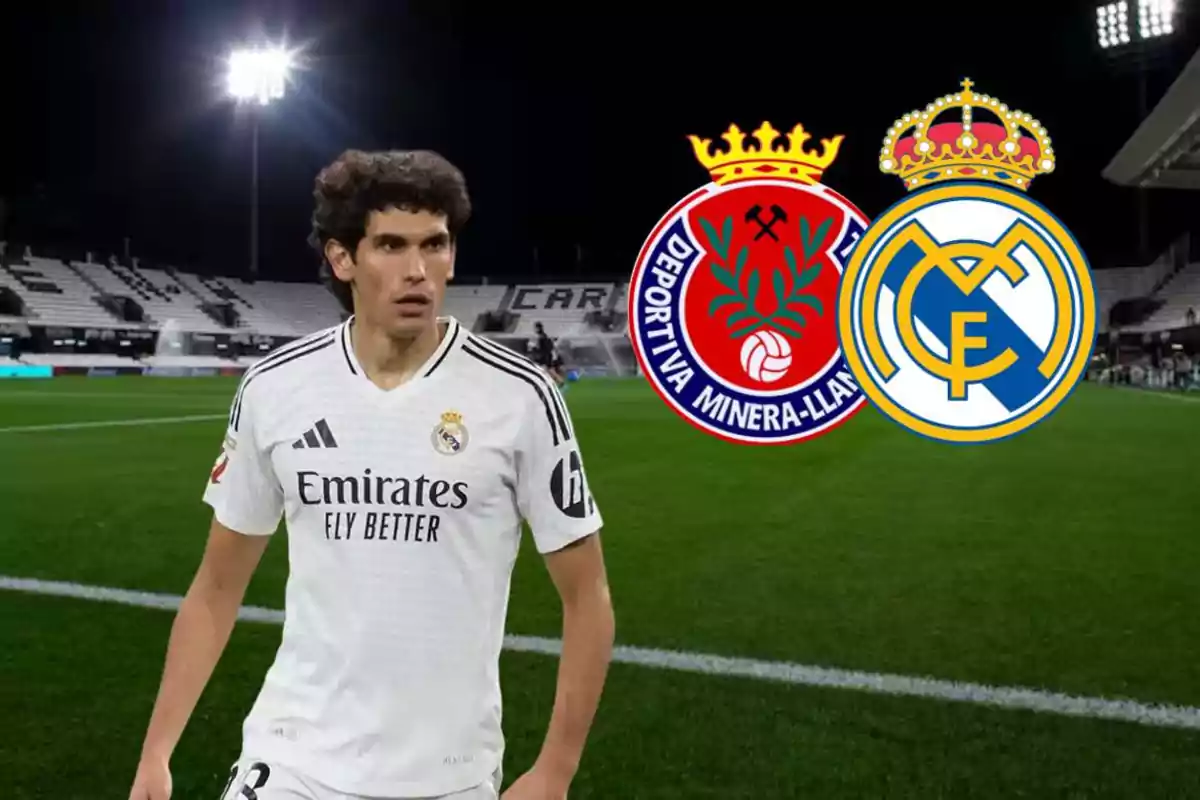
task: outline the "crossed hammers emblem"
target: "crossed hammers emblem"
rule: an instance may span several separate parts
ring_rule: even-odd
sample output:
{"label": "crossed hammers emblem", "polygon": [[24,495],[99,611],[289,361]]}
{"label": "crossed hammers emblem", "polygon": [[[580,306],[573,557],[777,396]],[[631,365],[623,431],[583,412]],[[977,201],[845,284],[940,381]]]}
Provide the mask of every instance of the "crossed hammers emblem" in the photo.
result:
{"label": "crossed hammers emblem", "polygon": [[770,208],[771,218],[764,221],[761,215],[763,210],[760,205],[754,205],[746,212],[745,221],[755,223],[761,228],[754,238],[755,242],[766,234],[778,242],[779,238],[772,229],[775,224],[787,221],[787,215],[784,209],[778,205],[773,204]]}

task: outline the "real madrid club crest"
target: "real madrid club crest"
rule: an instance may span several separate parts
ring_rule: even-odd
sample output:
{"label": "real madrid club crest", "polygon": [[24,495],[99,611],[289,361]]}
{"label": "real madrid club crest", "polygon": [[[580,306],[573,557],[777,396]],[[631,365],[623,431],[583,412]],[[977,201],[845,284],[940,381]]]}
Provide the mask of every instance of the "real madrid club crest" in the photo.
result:
{"label": "real madrid club crest", "polygon": [[851,370],[868,397],[888,417],[915,432],[934,439],[959,443],[991,442],[1025,431],[1063,403],[1085,370],[1096,335],[1095,294],[1086,257],[1062,223],[1025,193],[1035,176],[1053,171],[1056,162],[1047,132],[1039,121],[989,96],[976,93],[967,79],[961,89],[899,119],[887,133],[880,158],[881,171],[900,177],[910,194],[875,220],[853,252],[838,297],[839,337]]}
{"label": "real madrid club crest", "polygon": [[628,309],[632,342],[640,367],[662,399],[691,425],[723,439],[744,444],[786,444],[821,435],[848,419],[865,401],[843,359],[835,323],[835,301],[845,258],[867,226],[867,219],[847,200],[818,181],[835,158],[843,136],[822,140],[819,151],[806,147],[810,134],[798,124],[784,137],[766,121],[749,138],[734,125],[722,136],[728,148],[713,153],[710,140],[689,136],[697,159],[709,171],[712,182],[684,198],[662,218],[643,246],[631,277]]}
{"label": "real madrid club crest", "polygon": [[461,413],[453,411],[447,411],[442,414],[440,423],[434,427],[431,436],[431,440],[435,450],[445,455],[455,455],[461,452],[466,448],[469,438],[467,429],[463,423]]}

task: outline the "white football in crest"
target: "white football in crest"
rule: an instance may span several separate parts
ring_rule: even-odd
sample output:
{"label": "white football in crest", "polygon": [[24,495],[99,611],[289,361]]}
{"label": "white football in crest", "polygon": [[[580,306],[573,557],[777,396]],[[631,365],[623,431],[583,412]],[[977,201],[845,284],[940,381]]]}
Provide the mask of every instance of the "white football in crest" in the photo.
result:
{"label": "white football in crest", "polygon": [[748,377],[755,381],[766,383],[774,382],[784,376],[792,361],[792,352],[788,340],[776,330],[762,329],[753,333],[743,341],[740,357],[742,367]]}

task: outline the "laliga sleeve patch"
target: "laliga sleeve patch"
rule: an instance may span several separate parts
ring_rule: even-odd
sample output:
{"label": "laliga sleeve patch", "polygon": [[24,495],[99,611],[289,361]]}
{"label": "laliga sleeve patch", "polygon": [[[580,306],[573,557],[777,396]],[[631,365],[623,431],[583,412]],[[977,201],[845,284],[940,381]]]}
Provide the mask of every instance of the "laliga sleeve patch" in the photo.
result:
{"label": "laliga sleeve patch", "polygon": [[210,475],[210,482],[213,484],[219,484],[222,476],[228,467],[229,461],[229,457],[224,448],[214,465]]}
{"label": "laliga sleeve patch", "polygon": [[586,487],[578,451],[572,450],[568,455],[560,459],[551,473],[550,484],[550,492],[556,506],[565,516],[580,519],[587,517],[589,494]]}

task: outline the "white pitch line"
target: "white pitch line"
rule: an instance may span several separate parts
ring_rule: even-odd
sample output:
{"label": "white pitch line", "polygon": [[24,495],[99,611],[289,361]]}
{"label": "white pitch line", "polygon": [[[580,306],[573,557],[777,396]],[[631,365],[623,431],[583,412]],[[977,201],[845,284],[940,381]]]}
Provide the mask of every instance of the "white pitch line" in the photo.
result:
{"label": "white pitch line", "polygon": [[11,433],[70,430],[109,427],[132,426],[143,426],[161,424],[174,424],[203,421],[211,421],[227,419],[228,414],[210,414],[172,417],[158,417],[135,419],[124,419],[18,426],[0,427],[0,433]]}
{"label": "white pitch line", "polygon": [[[892,674],[853,671],[798,664],[618,645],[612,654],[615,663],[726,677],[739,677],[813,687],[855,690],[875,694],[914,697],[1101,720],[1128,722],[1154,727],[1200,730],[1200,707],[1147,704],[1135,701],[1068,695],[1030,688],[994,686]],[[178,609],[181,596],[83,585],[75,583],[0,576],[0,589],[168,610]],[[562,652],[560,639],[507,634],[504,641],[505,650],[558,656]],[[244,605],[239,612],[240,620],[283,624],[284,611]]]}

